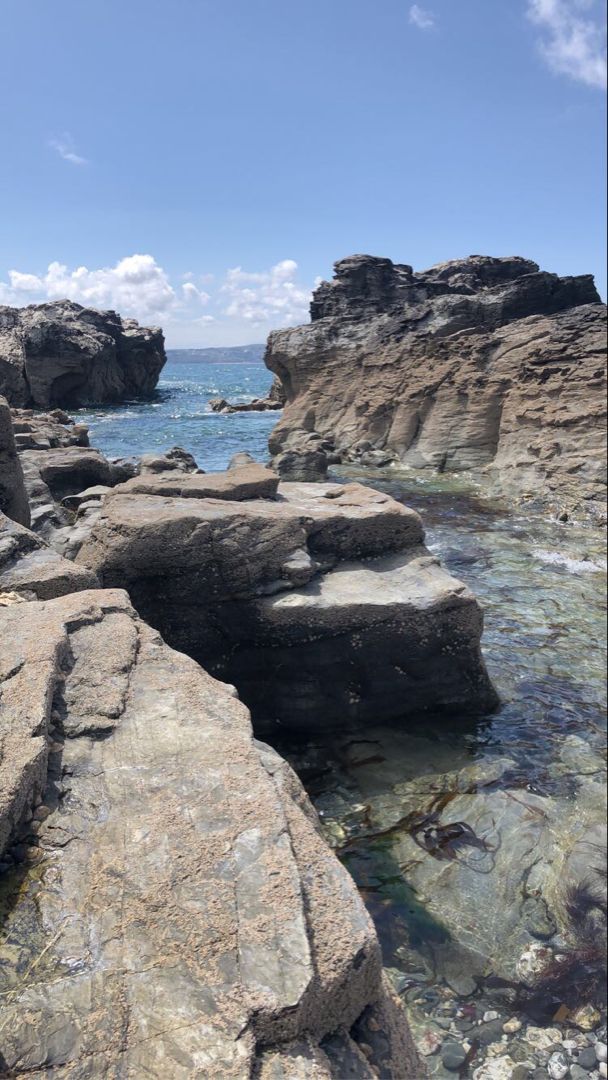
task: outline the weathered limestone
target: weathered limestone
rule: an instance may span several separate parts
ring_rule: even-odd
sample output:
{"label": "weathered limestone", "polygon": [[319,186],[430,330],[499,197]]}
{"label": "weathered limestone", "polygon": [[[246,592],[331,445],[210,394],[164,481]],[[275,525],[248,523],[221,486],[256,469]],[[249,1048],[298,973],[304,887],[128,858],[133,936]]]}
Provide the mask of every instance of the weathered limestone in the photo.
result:
{"label": "weathered limestone", "polygon": [[[123,591],[99,590],[0,609],[0,685],[3,720],[0,748],[0,848],[22,828],[25,864],[8,872],[5,888],[13,891],[0,950],[0,1017],[2,1067],[10,1077],[43,1072],[61,1078],[131,1075],[163,1078],[344,1077],[344,1062],[357,1064],[355,1076],[418,1080],[424,1073],[411,1046],[403,1013],[383,983],[379,945],[368,915],[350,878],[321,839],[314,812],[293,772],[274,752],[253,740],[248,714],[231,689],[215,681],[188,658],[171,650],[135,613]],[[31,861],[37,863],[29,880],[23,878]]]}
{"label": "weathered limestone", "polygon": [[[207,496],[211,476],[193,476],[180,481],[180,497],[173,497],[173,478],[145,481],[145,494],[136,494],[142,480],[129,481],[106,496],[99,515],[77,556],[77,563],[93,570],[105,586],[127,588],[137,609],[169,641],[239,688],[260,725],[279,720],[294,727],[344,727],[372,716],[398,717],[427,708],[489,709],[496,701],[479,652],[482,617],[472,593],[442,570],[423,545],[420,517],[388,496],[356,484],[279,484],[269,471],[250,465],[220,475],[221,488]],[[256,492],[245,487],[248,473],[255,473]]]}
{"label": "weathered limestone", "polygon": [[0,307],[0,390],[12,405],[46,408],[57,404],[72,407],[95,403],[118,401],[153,392],[166,359],[162,330],[142,328],[135,320],[122,318],[113,311],[100,312],[66,300],[62,300],[23,308]]}
{"label": "weathered limestone", "polygon": [[318,449],[330,460],[382,466],[391,462],[417,469],[472,471],[496,492],[516,497],[532,497],[552,509],[571,508],[582,514],[599,514],[605,489],[605,385],[606,313],[590,276],[563,278],[540,271],[536,264],[519,258],[495,259],[475,255],[414,274],[411,268],[367,256],[354,256],[336,264],[334,283],[322,283],[313,296],[310,325],[278,331],[270,335],[265,361],[281,379],[287,399],[284,413],[269,442],[279,468],[284,457]]}
{"label": "weathered limestone", "polygon": [[23,471],[17,453],[13,431],[10,410],[5,398],[0,397],[0,511],[24,526],[29,527],[31,520],[28,499],[24,482]]}

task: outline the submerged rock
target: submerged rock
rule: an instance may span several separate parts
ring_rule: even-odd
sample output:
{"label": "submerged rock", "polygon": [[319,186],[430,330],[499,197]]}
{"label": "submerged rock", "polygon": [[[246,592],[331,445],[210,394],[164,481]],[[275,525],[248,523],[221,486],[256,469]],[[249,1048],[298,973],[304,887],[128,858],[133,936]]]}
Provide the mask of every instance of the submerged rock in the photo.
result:
{"label": "submerged rock", "polygon": [[310,325],[272,332],[265,355],[266,365],[280,378],[286,395],[285,413],[269,439],[275,459],[312,434],[330,443],[332,459],[378,466],[391,461],[411,468],[455,472],[471,470],[497,492],[551,506],[557,511],[599,512],[605,492],[605,310],[590,276],[559,278],[526,259],[476,256],[439,265],[421,273],[386,260],[360,255],[336,263],[334,282],[321,284],[313,295]]}
{"label": "submerged rock", "polygon": [[55,405],[71,407],[118,401],[131,397],[151,394],[166,360],[162,330],[141,327],[134,319],[124,319],[112,311],[96,311],[66,299],[22,308],[0,307],[0,390],[12,405],[45,408]]}

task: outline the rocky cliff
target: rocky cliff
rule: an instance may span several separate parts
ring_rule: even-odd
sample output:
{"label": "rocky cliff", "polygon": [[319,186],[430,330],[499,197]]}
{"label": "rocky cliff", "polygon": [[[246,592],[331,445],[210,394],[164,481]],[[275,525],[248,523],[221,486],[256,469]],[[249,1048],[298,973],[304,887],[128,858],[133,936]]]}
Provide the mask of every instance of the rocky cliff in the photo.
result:
{"label": "rocky cliff", "polygon": [[322,283],[312,296],[311,324],[270,334],[265,358],[267,366],[281,378],[287,405],[269,443],[278,464],[293,468],[294,454],[337,461],[377,465],[396,463],[415,469],[474,472],[490,489],[511,496],[530,496],[557,510],[567,507],[595,511],[605,490],[605,313],[591,276],[561,277],[540,270],[536,263],[520,258],[473,257],[441,264],[423,272],[383,259],[360,255],[336,263],[334,281]]}
{"label": "rocky cliff", "polygon": [[32,406],[44,408],[54,405],[78,406],[116,401],[151,393],[166,360],[162,330],[143,328],[134,320],[122,318],[113,311],[102,312],[65,300],[20,308],[0,307],[0,391],[13,406]]}

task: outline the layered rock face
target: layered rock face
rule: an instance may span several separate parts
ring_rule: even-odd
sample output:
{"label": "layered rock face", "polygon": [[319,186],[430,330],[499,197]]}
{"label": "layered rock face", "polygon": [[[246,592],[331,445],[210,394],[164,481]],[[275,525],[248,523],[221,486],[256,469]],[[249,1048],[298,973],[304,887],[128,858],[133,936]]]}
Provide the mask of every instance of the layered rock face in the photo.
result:
{"label": "layered rock face", "polygon": [[18,457],[12,424],[10,409],[5,398],[0,397],[0,512],[21,524],[29,527],[31,519],[29,505],[25,485],[22,467]]}
{"label": "layered rock face", "polygon": [[274,752],[253,739],[248,714],[231,689],[215,681],[191,660],[171,650],[136,614],[122,591],[98,590],[0,608],[0,686],[3,720],[0,736],[0,852],[15,835],[22,837],[17,862],[3,874],[3,896],[8,899],[0,948],[1,1038],[0,1072],[4,1075],[193,1077],[358,1077],[419,1078],[423,1073],[410,1041],[403,1014],[383,981],[379,944],[356,889],[319,834],[315,815],[294,774]]}
{"label": "layered rock face", "polygon": [[0,391],[13,406],[31,406],[46,408],[55,405],[74,407],[95,403],[111,402],[152,393],[166,359],[162,330],[141,327],[135,320],[122,318],[113,311],[99,312],[66,300],[19,308],[0,307]]}
{"label": "layered rock face", "polygon": [[416,469],[469,472],[486,478],[492,490],[511,496],[532,495],[545,505],[593,510],[605,492],[605,311],[590,276],[559,278],[525,259],[474,256],[415,273],[411,267],[367,256],[353,256],[336,264],[334,282],[321,284],[313,296],[310,325],[275,332],[270,336],[265,358],[267,366],[280,377],[287,398],[284,413],[269,442],[279,468],[287,455],[325,454],[326,460],[381,465],[394,462]]}
{"label": "layered rock face", "polygon": [[430,708],[488,710],[496,701],[480,655],[481,612],[471,592],[444,572],[424,546],[420,517],[389,497],[357,484],[279,484],[276,475],[257,465],[246,465],[223,474],[180,477],[176,474],[135,478],[109,492],[77,556],[77,564],[91,569],[106,587],[126,587],[138,611],[172,644],[237,686],[264,731],[276,721],[305,730],[396,717]]}

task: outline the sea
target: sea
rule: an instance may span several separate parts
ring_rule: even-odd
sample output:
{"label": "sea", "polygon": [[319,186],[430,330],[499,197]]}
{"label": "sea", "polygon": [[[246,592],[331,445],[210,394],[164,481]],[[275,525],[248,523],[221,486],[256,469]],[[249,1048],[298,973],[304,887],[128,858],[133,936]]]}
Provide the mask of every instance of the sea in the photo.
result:
{"label": "sea", "polygon": [[277,412],[222,414],[212,413],[209,400],[220,396],[236,404],[267,395],[274,376],[260,363],[222,363],[176,362],[169,359],[163,371],[155,395],[148,400],[77,410],[73,412],[74,418],[89,425],[90,443],[109,457],[131,457],[150,452],[160,452],[179,445],[194,455],[200,467],[207,472],[225,469],[233,454],[245,448],[257,461],[268,459],[267,439],[277,420]]}

